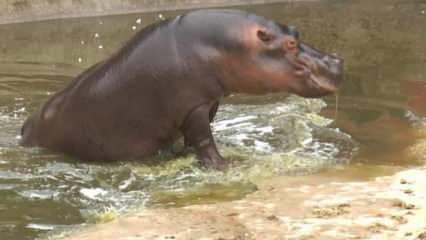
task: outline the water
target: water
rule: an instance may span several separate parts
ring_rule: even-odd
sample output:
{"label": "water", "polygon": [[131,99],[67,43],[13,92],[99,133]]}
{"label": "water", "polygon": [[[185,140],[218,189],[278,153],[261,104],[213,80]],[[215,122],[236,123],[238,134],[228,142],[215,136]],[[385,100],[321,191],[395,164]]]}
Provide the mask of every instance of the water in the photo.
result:
{"label": "water", "polygon": [[225,173],[198,169],[194,156],[178,157],[165,154],[140,162],[121,162],[110,164],[89,164],[41,149],[24,149],[17,145],[21,124],[30,113],[54,92],[64,87],[73,77],[87,67],[109,55],[123,44],[138,29],[163,17],[173,17],[180,12],[171,12],[62,20],[6,25],[0,26],[0,176],[0,239],[15,240],[33,239],[54,231],[62,231],[83,223],[104,221],[115,214],[135,208],[157,206],[173,207],[203,202],[208,203],[238,199],[256,190],[256,182],[271,176],[290,174],[304,175],[339,166],[356,169],[357,177],[377,176],[385,172],[375,172],[379,166],[407,167],[425,164],[414,156],[407,154],[407,149],[425,136],[421,130],[424,126],[426,91],[426,15],[421,13],[426,9],[424,1],[325,1],[321,3],[298,3],[257,6],[243,8],[285,23],[290,22],[298,27],[306,41],[329,52],[337,52],[346,59],[346,80],[339,97],[339,106],[336,114],[334,97],[309,100],[283,94],[256,97],[248,96],[233,96],[223,101],[213,127],[221,151],[232,163],[231,169]]}

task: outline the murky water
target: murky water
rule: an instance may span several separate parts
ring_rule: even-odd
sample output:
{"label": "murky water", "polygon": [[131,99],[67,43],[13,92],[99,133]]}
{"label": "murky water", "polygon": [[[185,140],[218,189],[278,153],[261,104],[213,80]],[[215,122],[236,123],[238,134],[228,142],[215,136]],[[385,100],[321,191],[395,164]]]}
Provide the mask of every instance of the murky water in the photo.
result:
{"label": "murky water", "polygon": [[54,92],[62,88],[85,68],[109,55],[123,44],[135,31],[152,22],[179,14],[178,12],[119,16],[51,21],[0,26],[0,239],[14,240],[33,239],[52,231],[60,231],[85,222],[102,221],[106,215],[142,206],[178,206],[202,202],[224,201],[240,198],[256,189],[256,181],[280,174],[308,174],[339,165],[361,169],[360,179],[377,166],[385,165],[402,167],[424,164],[420,160],[406,155],[406,149],[424,136],[419,129],[423,128],[426,111],[426,2],[414,1],[326,1],[322,3],[278,4],[243,8],[282,22],[290,22],[298,26],[303,38],[319,48],[338,53],[346,59],[347,72],[346,81],[339,97],[338,111],[336,113],[334,97],[310,100],[284,94],[259,97],[234,96],[223,101],[214,125],[215,135],[223,153],[232,163],[231,169],[225,173],[198,169],[193,156],[177,158],[167,154],[140,162],[121,162],[113,164],[89,164],[40,149],[24,149],[17,145],[20,126],[28,115]]}

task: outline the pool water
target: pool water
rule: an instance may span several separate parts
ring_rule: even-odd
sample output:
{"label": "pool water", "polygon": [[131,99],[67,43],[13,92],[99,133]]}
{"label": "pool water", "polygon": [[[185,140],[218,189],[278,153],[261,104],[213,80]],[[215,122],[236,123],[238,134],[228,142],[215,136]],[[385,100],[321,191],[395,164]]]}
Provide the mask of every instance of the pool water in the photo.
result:
{"label": "pool water", "polygon": [[60,232],[81,224],[102,221],[106,213],[119,214],[133,209],[157,206],[171,207],[199,203],[210,203],[238,199],[256,190],[256,182],[276,175],[306,175],[337,167],[362,169],[360,179],[368,172],[370,177],[382,175],[383,171],[374,172],[377,166],[386,166],[390,168],[406,168],[425,164],[421,157],[408,154],[407,150],[423,138],[426,112],[426,20],[426,3],[419,1],[323,1],[319,3],[290,3],[239,7],[281,22],[297,25],[305,41],[328,52],[335,52],[345,58],[346,70],[345,81],[337,101],[334,95],[323,99],[305,99],[284,93],[264,96],[235,95],[223,100],[213,126],[215,136],[222,154],[233,163],[227,172],[199,169],[193,155],[179,157],[165,153],[159,156],[130,162],[104,163],[88,163],[42,149],[26,149],[18,145],[20,128],[24,120],[53,93],[63,88],[81,71],[111,54],[126,42],[136,31],[153,22],[178,15],[182,12],[169,12],[46,21],[40,22],[0,25],[0,180],[0,239],[15,240],[33,239],[54,232]]}

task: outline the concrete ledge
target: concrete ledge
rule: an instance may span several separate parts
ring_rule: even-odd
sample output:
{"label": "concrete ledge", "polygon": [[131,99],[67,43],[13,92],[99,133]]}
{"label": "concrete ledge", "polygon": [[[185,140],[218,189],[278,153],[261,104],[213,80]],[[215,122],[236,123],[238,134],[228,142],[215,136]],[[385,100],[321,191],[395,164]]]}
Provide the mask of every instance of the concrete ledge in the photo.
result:
{"label": "concrete ledge", "polygon": [[63,18],[86,17],[92,16],[111,15],[141,12],[149,12],[186,9],[212,7],[218,7],[257,4],[284,2],[295,2],[301,0],[101,0],[32,0],[0,0],[0,24],[35,21]]}
{"label": "concrete ledge", "polygon": [[105,224],[100,224],[71,235],[64,240],[148,240],[171,239],[243,239],[247,240],[304,239],[316,240],[363,239],[423,239],[426,234],[426,203],[424,199],[426,195],[426,169],[405,170],[392,176],[382,177],[367,181],[351,181],[349,176],[359,176],[361,169],[343,169],[301,178],[297,177],[279,177],[266,181],[258,186],[260,190],[241,200],[214,204],[202,204],[176,208],[160,208],[143,210]]}

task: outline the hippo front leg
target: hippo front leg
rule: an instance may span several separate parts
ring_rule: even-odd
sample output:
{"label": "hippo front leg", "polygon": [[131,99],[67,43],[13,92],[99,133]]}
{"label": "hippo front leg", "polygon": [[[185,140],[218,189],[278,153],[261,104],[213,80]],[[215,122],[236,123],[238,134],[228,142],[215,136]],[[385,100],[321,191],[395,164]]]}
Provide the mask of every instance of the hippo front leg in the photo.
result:
{"label": "hippo front leg", "polygon": [[192,147],[196,150],[198,157],[202,165],[206,167],[211,167],[217,169],[224,169],[226,163],[220,155],[217,150],[216,146],[211,130],[210,124],[211,112],[212,108],[218,107],[210,104],[206,104],[197,107],[192,111],[190,113],[185,120],[182,129],[183,134],[185,139],[185,143]]}

